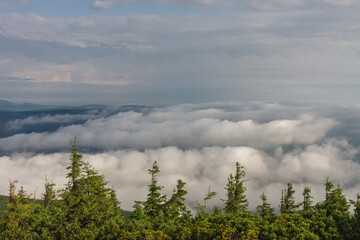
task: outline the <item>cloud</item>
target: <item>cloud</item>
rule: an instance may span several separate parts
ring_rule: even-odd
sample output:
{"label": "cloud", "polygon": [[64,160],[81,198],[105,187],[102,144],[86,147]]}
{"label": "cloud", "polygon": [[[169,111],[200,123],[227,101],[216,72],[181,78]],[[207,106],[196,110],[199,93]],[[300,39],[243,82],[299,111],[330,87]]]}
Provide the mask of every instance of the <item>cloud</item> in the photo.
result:
{"label": "cloud", "polygon": [[[165,186],[164,193],[170,194],[176,183],[177,179],[182,178],[186,183],[186,189],[188,193],[187,200],[190,206],[194,206],[196,201],[201,201],[205,195],[209,184],[213,190],[219,192],[218,196],[211,204],[222,205],[221,199],[225,198],[225,188],[227,176],[235,171],[235,162],[240,162],[245,168],[247,174],[246,179],[247,195],[251,203],[252,210],[259,203],[258,196],[264,191],[269,197],[270,201],[274,207],[278,206],[281,192],[289,181],[295,182],[295,188],[297,192],[297,201],[301,201],[300,194],[304,185],[311,186],[316,201],[322,201],[324,197],[324,183],[326,176],[330,176],[332,181],[341,183],[349,198],[353,198],[360,181],[358,174],[360,164],[353,162],[354,150],[344,141],[331,140],[321,144],[311,144],[305,150],[297,149],[289,152],[278,158],[256,149],[248,147],[207,147],[199,149],[182,150],[176,147],[168,147],[143,151],[129,150],[112,151],[96,154],[85,154],[83,159],[98,169],[115,188],[119,199],[122,203],[122,207],[130,210],[134,200],[145,200],[149,181],[147,171],[155,160],[159,162],[160,169],[159,184]],[[65,177],[66,173],[65,167],[68,163],[69,153],[58,153],[56,154],[17,154],[0,158],[1,169],[7,169],[1,173],[0,182],[7,182],[8,178],[15,179],[29,191],[35,191],[41,194],[45,174],[60,187],[66,182]],[[6,193],[7,188],[3,183],[0,192]]]}
{"label": "cloud", "polygon": [[[11,59],[12,64],[0,64],[0,74],[2,79],[8,76],[23,78],[30,76],[40,82],[49,81],[47,89],[36,96],[48,99],[45,93],[57,90],[58,94],[68,92],[66,85],[54,87],[56,83],[69,82],[70,78],[66,77],[67,72],[71,74],[71,83],[84,83],[89,85],[71,88],[74,101],[81,101],[78,96],[87,93],[80,99],[91,98],[95,95],[103,102],[113,102],[126,100],[133,103],[153,103],[166,102],[175,103],[237,100],[244,101],[258,100],[263,101],[354,101],[359,99],[358,95],[353,93],[357,82],[359,57],[353,50],[359,48],[358,35],[358,14],[342,14],[343,8],[333,8],[338,14],[330,14],[325,10],[304,7],[301,11],[290,9],[279,11],[257,11],[244,9],[241,14],[234,12],[227,14],[218,13],[216,18],[210,14],[196,15],[158,15],[102,16],[98,15],[66,19],[43,17],[33,14],[24,15],[16,14],[0,14],[2,24],[0,28],[0,48],[2,59]],[[4,84],[0,86],[2,96],[8,92],[8,86]],[[15,86],[12,95],[24,95]],[[92,87],[94,83],[101,86],[100,91]],[[116,91],[106,85],[117,85]],[[340,86],[338,79],[342,79]]]}
{"label": "cloud", "polygon": [[[225,194],[224,188],[228,175],[235,171],[235,161],[244,165],[247,174],[246,193],[251,203],[251,209],[261,202],[258,197],[264,191],[267,195],[274,208],[278,206],[282,189],[286,188],[288,182],[295,182],[297,201],[301,201],[301,193],[304,186],[310,186],[316,202],[324,200],[324,181],[328,175],[334,183],[340,183],[349,199],[354,199],[360,185],[360,164],[358,160],[360,140],[356,138],[360,127],[357,123],[359,107],[351,105],[338,107],[323,105],[301,104],[217,102],[201,104],[184,104],[152,109],[144,113],[134,112],[89,112],[85,114],[64,114],[31,116],[23,119],[13,119],[6,126],[21,129],[35,124],[64,123],[65,126],[56,130],[40,133],[21,133],[0,139],[0,181],[6,183],[8,178],[16,179],[30,192],[42,193],[45,174],[60,187],[66,182],[66,166],[69,160],[69,140],[77,135],[80,152],[84,154],[84,160],[89,162],[104,175],[115,188],[124,209],[131,209],[134,200],[145,200],[149,178],[147,171],[155,160],[160,164],[159,184],[166,186],[163,193],[170,194],[179,177],[186,182],[187,198],[188,204],[192,206],[203,199],[209,186],[220,194],[211,204],[222,205]],[[7,194],[7,188],[5,183],[0,186],[0,193]]]}
{"label": "cloud", "polygon": [[[127,148],[136,148],[140,149],[157,148],[169,146],[177,146],[184,149],[217,146],[249,146],[262,149],[266,149],[283,145],[311,144],[324,138],[326,133],[338,123],[330,119],[321,118],[308,114],[301,115],[293,119],[272,120],[268,122],[259,123],[250,119],[240,120],[239,113],[229,112],[220,109],[186,110],[179,107],[169,108],[164,111],[160,109],[146,114],[133,112],[122,112],[112,116],[90,120],[82,125],[72,125],[64,127],[52,133],[40,133],[20,134],[0,139],[0,151],[8,152],[19,151],[50,151],[66,149],[68,140],[75,136],[80,138],[80,146],[88,148],[112,150]],[[9,124],[14,125],[14,121]]]}
{"label": "cloud", "polygon": [[109,0],[111,1],[107,0],[109,1],[94,1],[91,5],[92,8],[97,9],[109,9],[110,7],[111,6],[115,4],[119,4],[124,1]]}

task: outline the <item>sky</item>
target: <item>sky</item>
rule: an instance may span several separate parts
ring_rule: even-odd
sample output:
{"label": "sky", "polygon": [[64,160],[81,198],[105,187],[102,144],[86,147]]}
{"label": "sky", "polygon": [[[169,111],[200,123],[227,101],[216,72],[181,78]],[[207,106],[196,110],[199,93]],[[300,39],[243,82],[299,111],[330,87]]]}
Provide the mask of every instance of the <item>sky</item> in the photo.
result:
{"label": "sky", "polygon": [[312,102],[355,103],[360,101],[358,76],[360,72],[360,30],[359,2],[355,0],[211,0],[106,0],[88,1],[0,0],[0,95],[2,99],[19,103],[24,102],[79,105],[91,103],[110,104],[142,104],[149,105],[210,102],[219,101]]}

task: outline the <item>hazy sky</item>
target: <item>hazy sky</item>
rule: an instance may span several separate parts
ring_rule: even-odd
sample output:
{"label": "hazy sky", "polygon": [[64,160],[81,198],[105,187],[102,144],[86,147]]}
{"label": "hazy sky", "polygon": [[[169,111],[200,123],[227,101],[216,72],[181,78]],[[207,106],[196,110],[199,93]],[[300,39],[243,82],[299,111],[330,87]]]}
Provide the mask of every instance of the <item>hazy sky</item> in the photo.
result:
{"label": "hazy sky", "polygon": [[135,103],[140,104],[187,103],[218,101],[305,101],[328,102],[359,102],[360,48],[360,2],[355,0],[154,0],[50,1],[46,0],[0,0],[0,98],[12,101],[58,104],[106,103],[117,104]]}

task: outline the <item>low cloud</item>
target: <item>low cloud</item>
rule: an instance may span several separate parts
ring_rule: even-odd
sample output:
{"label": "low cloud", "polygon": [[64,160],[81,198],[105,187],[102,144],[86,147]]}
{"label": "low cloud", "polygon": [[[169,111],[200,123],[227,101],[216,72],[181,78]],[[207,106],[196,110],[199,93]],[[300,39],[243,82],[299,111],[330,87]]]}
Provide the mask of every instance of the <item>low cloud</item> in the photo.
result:
{"label": "low cloud", "polygon": [[[92,119],[83,124],[66,126],[54,132],[48,133],[17,134],[0,140],[0,151],[4,152],[25,151],[61,151],[66,149],[68,140],[76,136],[80,139],[79,143],[81,147],[97,149],[114,150],[129,148],[143,149],[158,148],[169,146],[176,146],[183,149],[217,146],[225,147],[230,146],[247,146],[262,149],[268,149],[284,145],[303,145],[315,143],[323,139],[328,131],[338,124],[331,119],[319,117],[308,114],[303,114],[292,119],[273,120],[262,123],[249,119],[239,120],[241,113],[231,112],[213,108],[197,110],[193,109],[187,110],[180,107],[171,108],[155,110],[149,113],[123,112],[107,117]],[[33,119],[17,120],[9,123],[11,127],[18,127],[34,120]]]}
{"label": "low cloud", "polygon": [[340,183],[349,199],[354,199],[360,185],[359,144],[351,134],[359,130],[357,123],[359,108],[355,106],[333,107],[305,105],[270,103],[220,103],[186,104],[153,109],[143,112],[109,112],[89,114],[67,114],[47,115],[38,117],[32,116],[22,119],[14,119],[7,124],[18,129],[37,123],[41,124],[65,122],[68,126],[52,131],[37,133],[22,133],[0,139],[0,168],[1,194],[7,194],[6,181],[16,179],[30,192],[36,191],[39,197],[43,189],[45,174],[61,188],[66,181],[66,167],[69,163],[69,141],[77,135],[80,152],[84,154],[84,159],[101,172],[115,189],[124,209],[131,209],[134,200],[145,200],[149,181],[147,171],[154,161],[158,161],[160,166],[159,183],[165,186],[164,193],[171,194],[177,179],[181,178],[187,183],[186,188],[189,193],[187,199],[189,206],[194,207],[197,201],[201,202],[209,186],[220,194],[211,204],[222,206],[222,199],[226,198],[224,188],[229,174],[235,171],[235,161],[244,165],[247,174],[246,193],[253,209],[260,203],[259,196],[264,191],[274,207],[278,206],[281,192],[289,181],[295,183],[297,201],[301,201],[301,193],[304,186],[310,186],[316,202],[324,199],[324,181],[328,175],[334,183]]}
{"label": "low cloud", "polygon": [[[321,144],[313,144],[304,149],[297,149],[278,157],[250,147],[208,147],[195,150],[182,150],[176,147],[169,147],[142,151],[130,150],[113,151],[96,154],[85,154],[83,159],[100,171],[117,191],[118,197],[124,209],[130,209],[135,200],[145,200],[149,181],[147,171],[155,160],[159,162],[160,169],[159,184],[165,186],[164,193],[170,194],[176,183],[177,179],[182,178],[186,183],[186,189],[189,193],[187,199],[189,205],[194,206],[196,201],[201,202],[209,186],[220,194],[211,204],[222,205],[221,199],[225,199],[225,190],[226,180],[229,174],[235,171],[235,162],[240,162],[245,168],[247,174],[246,179],[247,195],[251,203],[252,210],[259,202],[258,196],[263,192],[267,194],[273,206],[277,207],[279,203],[281,190],[286,187],[287,182],[294,182],[297,193],[297,201],[301,201],[301,194],[303,186],[311,186],[316,201],[322,201],[325,193],[323,188],[326,176],[330,176],[332,181],[341,183],[349,198],[354,198],[355,194],[360,183],[360,178],[357,174],[360,170],[360,164],[353,162],[355,150],[344,141],[331,140]],[[69,153],[58,153],[49,155],[39,154],[34,155],[28,154],[17,154],[0,158],[2,172],[0,181],[4,183],[10,178],[20,180],[19,184],[24,186],[28,191],[36,191],[39,195],[43,190],[43,183],[45,174],[61,188],[66,181],[64,177],[66,174],[65,167],[68,163]],[[0,193],[6,194],[7,188],[3,183]]]}

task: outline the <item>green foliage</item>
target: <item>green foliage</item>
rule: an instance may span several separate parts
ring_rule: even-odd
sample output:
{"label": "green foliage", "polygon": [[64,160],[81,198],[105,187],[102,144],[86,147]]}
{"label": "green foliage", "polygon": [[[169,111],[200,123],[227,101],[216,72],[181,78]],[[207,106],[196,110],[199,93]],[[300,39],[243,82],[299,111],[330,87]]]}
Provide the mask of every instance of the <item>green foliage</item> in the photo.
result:
{"label": "green foliage", "polygon": [[295,213],[298,207],[295,203],[295,200],[294,195],[295,191],[293,187],[293,183],[289,182],[287,186],[287,189],[282,191],[282,195],[281,199],[280,210],[282,214],[290,214]]}
{"label": "green foliage", "polygon": [[351,216],[349,211],[350,207],[350,204],[342,193],[342,190],[339,185],[335,188],[332,182],[327,177],[325,185],[326,192],[325,201],[319,204],[319,207],[325,210],[327,217],[332,217],[336,223],[336,227],[337,227],[340,233],[344,238],[349,239],[351,238],[352,229],[351,224]]}
{"label": "green foliage", "polygon": [[228,213],[238,214],[247,210],[248,206],[248,201],[246,198],[245,192],[246,188],[244,185],[245,179],[245,171],[242,169],[245,167],[241,166],[237,161],[236,166],[236,172],[234,177],[231,173],[228,178],[228,182],[225,188],[227,191],[227,198],[225,201],[225,212]]}
{"label": "green foliage", "polygon": [[2,218],[3,212],[9,208],[7,206],[9,201],[9,197],[7,196],[0,195],[0,221]]}
{"label": "green foliage", "polygon": [[214,198],[217,194],[217,192],[211,191],[211,186],[209,186],[208,189],[208,191],[203,200],[204,202],[204,203],[202,206],[199,202],[197,207],[198,213],[198,215],[202,215],[204,216],[208,213],[206,212],[207,210],[207,205],[210,200]]}
{"label": "green foliage", "polygon": [[351,203],[354,207],[354,214],[352,220],[353,235],[353,239],[360,239],[360,195],[358,192],[357,197],[356,201],[350,200]]}
{"label": "green foliage", "polygon": [[267,201],[267,198],[265,194],[266,193],[262,193],[262,194],[260,197],[261,201],[262,199],[262,204],[257,206],[256,208],[256,212],[257,216],[258,216],[263,219],[269,220],[270,219],[274,216],[274,208],[271,207],[271,203],[270,205]]}
{"label": "green foliage", "polygon": [[27,194],[25,190],[21,187],[19,191],[16,194],[16,181],[9,181],[9,197],[8,210],[5,211],[0,227],[0,239],[40,239],[40,236],[36,233],[35,228],[36,223],[33,220],[34,215],[38,206],[34,202],[30,202],[30,198],[31,196]]}
{"label": "green foliage", "polygon": [[282,215],[277,215],[272,223],[268,224],[261,234],[261,239],[267,240],[268,239],[309,239],[318,240],[320,239],[316,234],[311,231],[311,227],[312,223],[310,220],[304,218],[299,214],[280,214]]}
{"label": "green foliage", "polygon": [[[70,158],[70,165],[66,168],[69,171],[67,175],[68,181],[66,188],[60,194],[63,209],[62,216],[64,220],[61,224],[61,228],[58,232],[62,239],[106,239],[115,237],[120,233],[123,222],[118,200],[116,198],[115,191],[107,186],[108,182],[94,169],[88,163],[82,162],[82,155],[77,153],[76,138],[71,144],[72,152]],[[51,196],[51,194],[44,193],[46,197]]]}
{"label": "green foliage", "polygon": [[312,201],[311,199],[314,198],[310,195],[311,191],[311,188],[309,187],[304,187],[303,194],[302,192],[303,197],[303,201],[300,205],[302,206],[302,212],[301,210],[302,215],[306,217],[310,217],[311,216],[313,212]]}
{"label": "green foliage", "polygon": [[191,213],[187,208],[185,204],[185,198],[184,196],[188,193],[186,192],[188,191],[184,190],[185,182],[183,182],[180,178],[177,182],[176,190],[174,188],[173,193],[171,197],[167,203],[166,201],[164,208],[165,212],[165,216],[167,220],[175,220],[181,216],[185,216],[191,215]]}
{"label": "green foliage", "polygon": [[151,169],[148,170],[151,176],[151,183],[152,184],[148,185],[149,192],[147,196],[147,200],[143,203],[145,213],[149,216],[152,217],[156,217],[161,218],[163,213],[163,208],[162,204],[166,201],[166,196],[161,194],[160,192],[163,188],[164,187],[158,185],[157,182],[157,175],[160,171],[156,161],[155,161]]}

